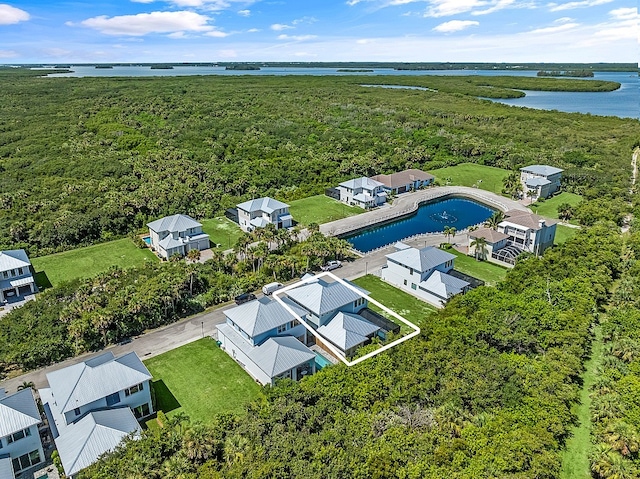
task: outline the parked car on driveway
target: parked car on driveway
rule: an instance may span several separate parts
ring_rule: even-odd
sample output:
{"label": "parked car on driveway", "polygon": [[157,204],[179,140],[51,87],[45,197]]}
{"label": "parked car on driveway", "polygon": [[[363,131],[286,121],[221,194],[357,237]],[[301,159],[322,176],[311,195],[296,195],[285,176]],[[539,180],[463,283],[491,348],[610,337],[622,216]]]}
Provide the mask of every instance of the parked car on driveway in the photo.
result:
{"label": "parked car on driveway", "polygon": [[252,293],[244,293],[240,295],[239,295],[234,298],[237,305],[239,305],[256,299],[256,296]]}
{"label": "parked car on driveway", "polygon": [[330,271],[338,268],[342,266],[342,265],[341,261],[335,260],[331,260],[333,261],[328,261],[325,265],[321,266],[321,270],[324,271]]}
{"label": "parked car on driveway", "polygon": [[284,286],[282,284],[278,282],[273,282],[263,286],[262,289],[263,294],[267,296],[280,289]]}

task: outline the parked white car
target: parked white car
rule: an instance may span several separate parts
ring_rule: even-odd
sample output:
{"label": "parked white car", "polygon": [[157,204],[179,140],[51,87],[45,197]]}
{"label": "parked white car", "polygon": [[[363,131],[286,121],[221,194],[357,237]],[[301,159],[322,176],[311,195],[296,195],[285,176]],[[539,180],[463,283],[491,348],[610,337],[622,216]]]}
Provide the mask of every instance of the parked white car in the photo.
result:
{"label": "parked white car", "polygon": [[341,267],[342,265],[341,261],[335,260],[331,260],[333,261],[329,261],[324,265],[321,268],[322,271],[330,271]]}
{"label": "parked white car", "polygon": [[262,290],[263,294],[267,295],[267,296],[280,289],[284,286],[282,284],[278,282],[273,282],[263,286]]}

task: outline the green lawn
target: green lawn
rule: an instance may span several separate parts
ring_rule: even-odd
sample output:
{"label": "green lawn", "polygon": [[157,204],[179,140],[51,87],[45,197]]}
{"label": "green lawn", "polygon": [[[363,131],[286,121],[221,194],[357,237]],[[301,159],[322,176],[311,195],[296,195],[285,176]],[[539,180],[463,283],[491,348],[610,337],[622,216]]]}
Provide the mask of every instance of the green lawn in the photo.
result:
{"label": "green lawn", "polygon": [[530,209],[536,214],[550,218],[558,219],[558,213],[557,209],[560,204],[567,203],[573,206],[577,205],[582,200],[581,196],[573,193],[564,192],[541,202],[537,202],[530,206]]}
{"label": "green lawn", "polygon": [[218,217],[211,219],[207,219],[201,220],[203,232],[209,235],[212,244],[221,244],[222,249],[227,249],[232,248],[243,233],[241,229],[237,224],[225,217]]}
{"label": "green lawn", "polygon": [[501,194],[503,186],[503,179],[509,175],[509,171],[499,168],[468,163],[465,163],[450,167],[428,171],[432,174],[439,180],[441,185],[449,185],[474,187],[474,185],[481,189]]}
{"label": "green lawn", "polygon": [[305,226],[311,223],[321,224],[359,214],[365,211],[358,207],[353,207],[325,195],[318,195],[290,202],[290,212],[296,222]]}
{"label": "green lawn", "polygon": [[504,279],[508,269],[497,264],[486,261],[477,261],[473,256],[468,256],[453,249],[446,250],[457,256],[457,257],[454,263],[454,269],[479,279],[485,282],[485,284],[491,286]]}
{"label": "green lawn", "polygon": [[562,244],[577,234],[579,230],[578,228],[573,228],[566,226],[560,225],[556,225],[556,232],[555,237],[554,244]]}
{"label": "green lawn", "polygon": [[219,348],[212,338],[204,338],[147,360],[145,364],[153,376],[157,407],[170,417],[180,411],[186,414],[193,420],[207,423],[213,414],[229,412],[234,413],[243,413],[245,404],[261,395],[261,387],[227,354]]}
{"label": "green lawn", "polygon": [[[423,325],[429,315],[436,311],[436,308],[421,300],[383,281],[377,277],[372,275],[368,275],[352,281],[357,285],[369,291],[371,297],[409,321],[419,326]],[[406,326],[401,324],[403,333],[411,330]],[[370,304],[371,309],[380,312],[381,310],[374,305]]]}
{"label": "green lawn", "polygon": [[69,251],[30,259],[36,272],[36,280],[39,286],[46,287],[80,277],[91,277],[107,270],[112,266],[116,265],[123,268],[141,265],[146,261],[157,261],[155,255],[148,249],[140,249],[128,238],[122,239]]}

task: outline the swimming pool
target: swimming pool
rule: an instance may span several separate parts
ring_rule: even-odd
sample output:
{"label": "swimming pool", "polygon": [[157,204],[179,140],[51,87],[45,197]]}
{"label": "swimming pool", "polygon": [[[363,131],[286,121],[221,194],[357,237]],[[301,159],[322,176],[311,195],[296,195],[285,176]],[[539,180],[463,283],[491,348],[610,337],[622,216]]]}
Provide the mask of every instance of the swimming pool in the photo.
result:
{"label": "swimming pool", "polygon": [[150,236],[146,236],[142,238],[145,243],[150,246],[151,244],[151,240]]}
{"label": "swimming pool", "polygon": [[316,351],[314,351],[314,352],[316,356],[315,360],[316,370],[320,370],[325,367],[331,365],[332,363],[322,355]]}
{"label": "swimming pool", "polygon": [[491,216],[494,210],[478,202],[465,198],[454,197],[421,205],[414,214],[389,223],[365,229],[352,235],[342,237],[347,241],[357,250],[365,253],[419,234],[442,232],[446,226],[453,227],[458,231],[483,222]]}

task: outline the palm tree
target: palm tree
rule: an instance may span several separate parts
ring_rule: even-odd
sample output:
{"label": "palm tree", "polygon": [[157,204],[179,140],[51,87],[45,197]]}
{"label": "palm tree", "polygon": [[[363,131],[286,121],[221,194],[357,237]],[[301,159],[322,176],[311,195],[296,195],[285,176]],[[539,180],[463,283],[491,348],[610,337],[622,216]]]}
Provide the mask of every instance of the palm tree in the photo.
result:
{"label": "palm tree", "polygon": [[199,249],[190,249],[186,255],[186,259],[192,262],[197,262],[199,261],[201,257],[201,253]]}
{"label": "palm tree", "polygon": [[482,260],[486,259],[487,251],[487,242],[485,238],[479,237],[475,239],[470,243],[470,247],[474,247],[474,255],[476,260]]}
{"label": "palm tree", "polygon": [[501,211],[495,211],[491,216],[491,217],[486,220],[484,224],[485,227],[495,230],[497,230],[499,225],[503,220],[504,222],[505,217],[504,213]]}
{"label": "palm tree", "polygon": [[452,242],[448,239],[451,237],[451,238],[456,236],[455,235],[457,230],[455,227],[448,226],[445,226],[443,232],[446,238],[447,238],[447,242]]}
{"label": "palm tree", "polygon": [[25,381],[17,387],[17,390],[23,390],[28,389],[30,388],[35,390],[35,385],[33,381]]}
{"label": "palm tree", "polygon": [[537,191],[535,190],[528,190],[526,194],[526,196],[530,198],[530,206],[533,202],[534,198],[536,198],[537,194]]}
{"label": "palm tree", "polygon": [[196,424],[186,430],[183,436],[182,445],[186,455],[189,459],[198,463],[202,463],[211,458],[215,452],[215,442],[211,432],[207,427],[201,424]]}

